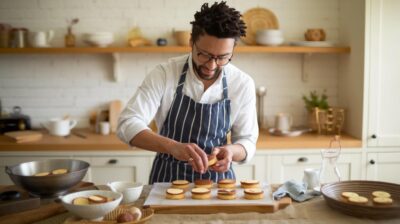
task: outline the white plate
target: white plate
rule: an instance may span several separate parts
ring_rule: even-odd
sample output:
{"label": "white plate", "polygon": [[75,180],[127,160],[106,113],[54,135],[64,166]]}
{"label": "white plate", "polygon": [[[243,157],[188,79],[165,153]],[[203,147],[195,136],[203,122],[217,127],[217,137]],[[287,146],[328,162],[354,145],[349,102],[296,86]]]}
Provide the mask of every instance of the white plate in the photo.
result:
{"label": "white plate", "polygon": [[331,47],[335,46],[335,44],[331,42],[327,41],[293,41],[292,40],[291,45],[297,46],[301,46],[316,47]]}
{"label": "white plate", "polygon": [[292,130],[288,131],[284,131],[278,130],[274,128],[270,128],[269,131],[270,134],[273,135],[278,136],[282,136],[293,137],[298,136],[304,133],[310,132],[313,129],[307,128],[292,128]]}

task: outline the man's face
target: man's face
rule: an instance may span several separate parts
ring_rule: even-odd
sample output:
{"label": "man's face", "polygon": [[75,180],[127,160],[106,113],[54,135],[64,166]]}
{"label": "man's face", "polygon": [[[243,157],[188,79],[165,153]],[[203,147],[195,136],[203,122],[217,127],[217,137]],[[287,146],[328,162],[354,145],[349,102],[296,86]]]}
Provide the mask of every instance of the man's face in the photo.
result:
{"label": "man's face", "polygon": [[217,79],[223,68],[230,60],[233,54],[233,50],[235,42],[233,38],[219,38],[205,34],[199,37],[197,41],[192,43],[193,67],[199,78],[206,80],[212,80]]}

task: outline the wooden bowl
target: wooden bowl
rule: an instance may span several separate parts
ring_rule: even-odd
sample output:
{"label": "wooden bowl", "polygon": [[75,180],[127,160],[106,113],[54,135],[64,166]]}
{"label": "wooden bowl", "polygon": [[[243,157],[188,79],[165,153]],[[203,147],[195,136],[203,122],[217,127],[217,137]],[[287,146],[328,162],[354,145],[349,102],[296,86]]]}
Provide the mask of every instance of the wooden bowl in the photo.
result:
{"label": "wooden bowl", "polygon": [[[400,185],[391,183],[374,181],[343,181],[324,185],[321,190],[324,198],[329,207],[349,215],[354,216],[375,219],[384,219],[400,217]],[[391,194],[393,200],[393,204],[384,205],[373,203],[372,198],[373,200],[372,191],[385,191]],[[355,204],[348,201],[348,199],[341,196],[341,192],[354,192],[369,199],[367,204]]]}

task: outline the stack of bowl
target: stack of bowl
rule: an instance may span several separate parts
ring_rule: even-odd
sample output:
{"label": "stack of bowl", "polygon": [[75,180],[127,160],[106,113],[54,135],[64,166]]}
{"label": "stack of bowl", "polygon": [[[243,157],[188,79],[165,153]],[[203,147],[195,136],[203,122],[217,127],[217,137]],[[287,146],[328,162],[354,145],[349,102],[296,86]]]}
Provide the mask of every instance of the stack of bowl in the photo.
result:
{"label": "stack of bowl", "polygon": [[90,45],[92,46],[99,47],[106,47],[109,45],[113,43],[114,39],[113,33],[109,32],[94,32],[90,33],[85,33],[83,37],[84,41],[85,42]]}
{"label": "stack of bowl", "polygon": [[264,45],[272,46],[276,46],[281,45],[284,41],[283,35],[281,30],[277,29],[261,29],[257,31],[256,36],[256,40],[257,44]]}

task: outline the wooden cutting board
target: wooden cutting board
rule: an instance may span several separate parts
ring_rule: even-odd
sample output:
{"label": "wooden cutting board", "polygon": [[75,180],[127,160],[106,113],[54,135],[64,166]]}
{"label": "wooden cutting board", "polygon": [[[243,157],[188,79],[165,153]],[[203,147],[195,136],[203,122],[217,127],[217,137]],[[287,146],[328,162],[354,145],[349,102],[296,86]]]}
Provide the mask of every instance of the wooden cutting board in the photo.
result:
{"label": "wooden cutting board", "polygon": [[123,108],[123,104],[122,101],[118,100],[115,100],[111,102],[109,108],[109,119],[111,131],[113,133],[115,133],[117,128],[118,123],[118,119],[121,112]]}
{"label": "wooden cutting board", "polygon": [[20,143],[36,141],[42,139],[43,135],[42,133],[38,131],[33,131],[28,130],[24,131],[19,131],[7,132],[3,134],[13,139],[16,143]]}

